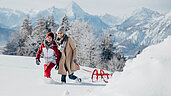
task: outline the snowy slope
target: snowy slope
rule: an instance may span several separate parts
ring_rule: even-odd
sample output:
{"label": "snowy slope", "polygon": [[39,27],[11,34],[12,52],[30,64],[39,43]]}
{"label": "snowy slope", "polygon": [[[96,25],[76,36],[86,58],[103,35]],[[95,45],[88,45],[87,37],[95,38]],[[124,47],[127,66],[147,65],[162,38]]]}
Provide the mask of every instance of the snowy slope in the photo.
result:
{"label": "snowy slope", "polygon": [[[58,81],[54,84],[46,84],[43,78],[43,64],[40,65],[41,66],[37,66],[35,63],[35,58],[29,57],[12,56],[8,56],[0,55],[0,77],[1,75],[0,82],[0,96],[80,96],[91,92],[95,89],[101,88],[105,86],[104,82],[93,84],[91,82],[90,76],[91,78],[91,73],[81,70],[77,71],[75,74],[83,79],[83,83],[81,84],[76,84],[75,81],[74,81],[67,79],[67,83],[68,84],[64,85],[58,83],[56,83],[60,81],[60,75],[58,75],[56,70],[54,69],[52,69],[52,78],[56,81]],[[92,71],[93,69],[85,67],[80,67]],[[42,62],[43,63],[45,61],[41,60]]]}
{"label": "snowy slope", "polygon": [[170,57],[171,51],[171,36],[168,37],[168,38],[164,40],[165,41],[161,43],[156,45],[153,45],[147,48],[139,55],[134,59],[133,60],[129,60],[126,64],[126,66],[123,72],[124,73],[114,73],[113,77],[108,85],[102,90],[97,92],[97,91],[91,94],[90,96],[170,96],[171,94],[171,85],[170,87],[171,81],[171,75],[170,77],[171,71],[171,55]]}
{"label": "snowy slope", "polygon": [[113,16],[109,14],[106,13],[105,15],[99,16],[102,21],[107,24],[113,27],[114,25],[122,23],[124,21],[119,17]]}

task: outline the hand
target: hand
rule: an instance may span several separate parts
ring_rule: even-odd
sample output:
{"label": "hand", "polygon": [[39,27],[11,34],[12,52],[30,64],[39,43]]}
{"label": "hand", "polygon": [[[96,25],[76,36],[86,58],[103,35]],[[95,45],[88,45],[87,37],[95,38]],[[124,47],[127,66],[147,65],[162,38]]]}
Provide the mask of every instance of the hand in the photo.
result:
{"label": "hand", "polygon": [[40,59],[38,58],[36,58],[36,64],[39,65],[40,65]]}
{"label": "hand", "polygon": [[77,63],[77,59],[74,59],[74,63]]}
{"label": "hand", "polygon": [[55,69],[58,70],[59,68],[57,64],[56,63]]}

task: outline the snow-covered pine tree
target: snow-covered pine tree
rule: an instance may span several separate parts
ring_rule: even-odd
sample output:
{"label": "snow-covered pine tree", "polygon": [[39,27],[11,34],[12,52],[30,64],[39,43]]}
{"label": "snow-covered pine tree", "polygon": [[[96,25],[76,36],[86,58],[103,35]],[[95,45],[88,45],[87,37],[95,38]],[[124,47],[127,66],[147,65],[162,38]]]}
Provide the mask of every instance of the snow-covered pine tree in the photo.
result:
{"label": "snow-covered pine tree", "polygon": [[19,30],[18,30],[15,32],[11,33],[11,34],[6,45],[3,50],[3,54],[8,55],[17,55],[17,50],[19,46],[18,41],[19,43]]}
{"label": "snow-covered pine tree", "polygon": [[67,16],[65,15],[62,20],[62,24],[61,22],[60,26],[64,26],[66,32],[67,31],[70,29],[70,28]]}
{"label": "snow-covered pine tree", "polygon": [[55,23],[53,13],[52,15],[48,17],[46,24],[48,31],[50,31],[54,33],[55,37],[55,40],[57,36],[56,32],[59,27],[59,25]]}
{"label": "snow-covered pine tree", "polygon": [[41,19],[38,19],[31,35],[32,36],[27,37],[30,38],[28,40],[28,44],[30,47],[31,51],[30,56],[35,56],[37,52],[37,51],[41,44],[44,40],[47,33],[48,32],[47,27],[46,19],[45,19],[42,17],[39,18]]}
{"label": "snow-covered pine tree", "polygon": [[59,26],[59,25],[55,23],[53,13],[52,15],[48,17],[47,22],[46,21],[47,28],[51,30],[51,32],[55,33],[57,30]]}
{"label": "snow-covered pine tree", "polygon": [[18,40],[19,38],[18,44],[19,46],[17,50],[17,55],[21,56],[25,55],[23,56],[27,56],[27,52],[28,48],[26,47],[28,47],[25,43],[27,42],[28,36],[30,36],[32,33],[32,25],[31,25],[29,16],[27,16],[23,21],[22,26],[21,24],[21,28],[19,32],[19,35]]}
{"label": "snow-covered pine tree", "polygon": [[99,46],[100,46],[100,39],[99,38],[95,38],[93,43],[90,47],[91,51],[90,49],[90,62],[89,67],[96,68],[97,68],[100,63],[101,57],[100,59],[101,53],[100,55],[101,51],[101,50]]}
{"label": "snow-covered pine tree", "polygon": [[111,38],[112,35],[109,29],[105,29],[104,31],[103,29],[103,35],[100,42],[101,42],[100,49],[101,49],[100,58],[101,56],[100,64],[96,66],[98,67],[98,68],[107,70],[112,72],[117,71],[121,72],[122,70],[123,72],[123,67],[125,66],[126,58],[124,56],[123,52],[120,50],[116,51],[118,50],[114,50],[116,49],[113,45],[114,41]]}
{"label": "snow-covered pine tree", "polygon": [[81,19],[76,19],[75,21],[70,24],[70,26],[71,26],[69,31],[67,32],[72,39],[73,39],[76,44],[77,50],[78,59],[81,65],[88,66],[92,63],[93,63],[93,59],[92,59],[94,54],[93,54],[92,50],[93,52],[94,48],[93,44],[96,43],[95,40],[95,38],[92,31],[92,28],[87,22],[83,21],[79,20]]}
{"label": "snow-covered pine tree", "polygon": [[[114,53],[113,62],[115,66],[112,68],[112,70],[122,72],[125,65],[126,59],[124,56],[123,52],[121,51],[123,50],[118,50],[118,51]],[[113,68],[114,68],[114,69],[113,70]]]}
{"label": "snow-covered pine tree", "polygon": [[[113,41],[111,40],[111,36],[112,36],[109,29],[105,29],[104,31],[103,29],[103,36],[102,36],[100,48],[101,48],[101,61],[99,65],[98,66],[99,68],[107,70],[110,70],[110,67],[113,66],[115,65],[111,65],[114,63],[111,62],[110,62],[113,58],[114,50],[115,48],[113,46]],[[111,64],[109,63],[113,63]]]}

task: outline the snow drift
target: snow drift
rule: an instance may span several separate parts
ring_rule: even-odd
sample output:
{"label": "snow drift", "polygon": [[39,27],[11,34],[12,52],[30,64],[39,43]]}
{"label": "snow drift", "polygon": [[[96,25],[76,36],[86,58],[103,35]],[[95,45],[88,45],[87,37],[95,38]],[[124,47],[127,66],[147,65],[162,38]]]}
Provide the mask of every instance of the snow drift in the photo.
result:
{"label": "snow drift", "polygon": [[164,40],[165,41],[161,43],[156,45],[153,45],[147,48],[139,55],[134,59],[133,60],[129,60],[126,64],[126,66],[123,73],[114,73],[113,77],[109,84],[101,91],[95,92],[90,95],[95,96],[170,96],[171,94],[171,85],[170,87],[171,81],[171,55],[171,36],[168,37],[168,38]]}

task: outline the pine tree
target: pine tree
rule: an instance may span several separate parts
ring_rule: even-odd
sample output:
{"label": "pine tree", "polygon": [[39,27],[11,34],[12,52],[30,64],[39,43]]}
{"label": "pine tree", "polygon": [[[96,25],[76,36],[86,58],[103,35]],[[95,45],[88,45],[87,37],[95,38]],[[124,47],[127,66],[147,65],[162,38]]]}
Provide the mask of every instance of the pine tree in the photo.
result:
{"label": "pine tree", "polygon": [[28,15],[23,21],[20,31],[19,36],[21,39],[25,39],[27,36],[32,34],[32,26],[30,21],[30,17]]}
{"label": "pine tree", "polygon": [[101,51],[101,50],[99,46],[100,46],[100,42],[99,38],[95,38],[97,39],[94,39],[94,41],[92,45],[89,47],[91,47],[90,50],[91,48],[90,53],[90,63],[89,67],[96,68],[97,68],[100,63],[101,57],[100,59],[101,53],[100,55]]}
{"label": "pine tree", "polygon": [[50,31],[54,33],[55,37],[56,40],[57,36],[57,32],[56,34],[58,27],[59,29],[59,25],[55,23],[53,13],[52,15],[48,17],[46,24],[48,31],[49,33]]}
{"label": "pine tree", "polygon": [[19,46],[18,41],[19,43],[19,32],[17,29],[17,31],[12,33],[9,38],[7,43],[3,50],[3,54],[8,55],[17,55],[17,50]]}
{"label": "pine tree", "polygon": [[43,42],[48,31],[47,28],[47,24],[45,19],[41,17],[42,18],[38,19],[36,24],[31,35],[31,36],[28,37],[28,44],[26,45],[29,45],[31,50],[30,56],[35,56],[39,47],[40,47],[41,43]]}
{"label": "pine tree", "polygon": [[65,15],[62,20],[62,24],[61,22],[60,26],[64,26],[66,32],[67,31],[71,28],[70,27],[68,21],[68,19],[66,15]]}
{"label": "pine tree", "polygon": [[75,21],[70,24],[70,26],[71,26],[69,31],[67,32],[72,39],[73,39],[76,44],[77,50],[78,59],[81,64],[81,65],[88,66],[92,63],[93,63],[93,59],[92,61],[93,56],[93,52],[94,48],[93,44],[95,43],[95,38],[92,31],[92,28],[87,22],[83,21],[79,20],[81,19],[76,19]]}
{"label": "pine tree", "polygon": [[103,36],[101,42],[100,49],[101,47],[101,61],[99,66],[97,67],[107,70],[109,70],[110,66],[111,64],[112,66],[111,62],[112,64],[111,60],[113,59],[114,50],[115,48],[113,46],[113,41],[111,40],[111,36],[112,36],[110,32],[110,30],[106,29],[107,30],[103,30]]}
{"label": "pine tree", "polygon": [[27,40],[28,36],[32,34],[32,25],[31,25],[29,16],[26,16],[28,17],[24,19],[20,30],[19,32],[19,36],[18,40],[19,38],[18,44],[19,46],[17,50],[17,55],[23,56],[24,54],[26,57],[27,53],[27,49],[28,51],[27,46],[25,43],[27,42]]}
{"label": "pine tree", "polygon": [[57,30],[59,26],[59,25],[55,23],[53,14],[50,16],[49,16],[46,22],[46,26],[48,30],[49,28],[51,32],[55,33]]}
{"label": "pine tree", "polygon": [[109,29],[105,29],[107,30],[103,30],[103,35],[100,42],[101,42],[100,48],[101,50],[100,55],[101,61],[100,59],[100,64],[96,66],[98,67],[98,68],[107,70],[112,72],[117,71],[121,72],[122,70],[123,72],[123,67],[125,66],[126,58],[124,56],[123,52],[120,50],[116,51],[116,49],[113,45],[114,41],[112,40],[111,39],[112,35]]}
{"label": "pine tree", "polygon": [[125,65],[126,59],[124,56],[123,52],[121,51],[123,50],[117,50],[119,51],[115,52],[113,59],[114,66],[112,67],[112,71],[117,71],[122,72]]}

